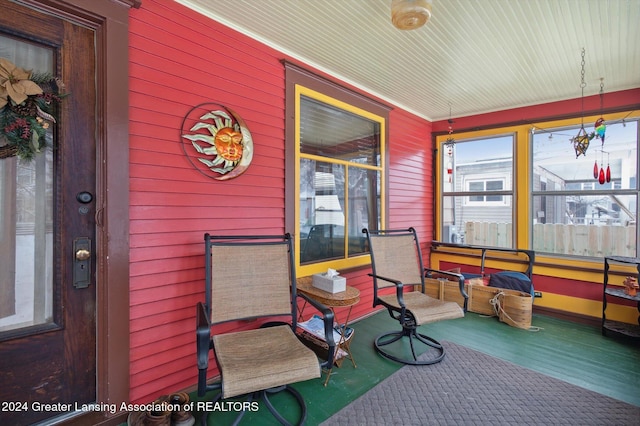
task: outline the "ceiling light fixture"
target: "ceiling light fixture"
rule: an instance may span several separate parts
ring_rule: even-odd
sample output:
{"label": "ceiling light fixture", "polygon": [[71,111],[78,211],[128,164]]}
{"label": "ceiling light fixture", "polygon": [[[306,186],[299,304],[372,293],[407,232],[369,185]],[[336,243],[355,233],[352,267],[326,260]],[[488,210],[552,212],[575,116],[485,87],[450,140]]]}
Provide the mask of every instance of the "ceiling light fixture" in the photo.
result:
{"label": "ceiling light fixture", "polygon": [[400,30],[412,30],[423,26],[430,18],[432,14],[432,0],[392,0],[391,7],[391,17],[393,25]]}

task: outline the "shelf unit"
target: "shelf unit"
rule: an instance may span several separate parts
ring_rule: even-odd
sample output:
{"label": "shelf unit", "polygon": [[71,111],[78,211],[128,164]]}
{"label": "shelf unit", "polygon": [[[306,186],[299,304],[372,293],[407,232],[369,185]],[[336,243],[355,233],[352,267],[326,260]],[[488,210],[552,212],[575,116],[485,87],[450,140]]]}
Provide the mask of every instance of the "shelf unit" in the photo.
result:
{"label": "shelf unit", "polygon": [[631,324],[612,320],[607,320],[605,313],[607,307],[608,297],[630,300],[636,302],[638,311],[640,312],[640,295],[632,296],[626,294],[622,288],[618,287],[608,288],[609,280],[609,272],[611,264],[618,264],[635,265],[637,272],[636,276],[640,276],[640,258],[614,256],[604,258],[604,276],[603,297],[602,320],[602,333],[605,337],[610,332],[617,335],[636,339],[640,339],[640,314],[638,320],[638,325]]}

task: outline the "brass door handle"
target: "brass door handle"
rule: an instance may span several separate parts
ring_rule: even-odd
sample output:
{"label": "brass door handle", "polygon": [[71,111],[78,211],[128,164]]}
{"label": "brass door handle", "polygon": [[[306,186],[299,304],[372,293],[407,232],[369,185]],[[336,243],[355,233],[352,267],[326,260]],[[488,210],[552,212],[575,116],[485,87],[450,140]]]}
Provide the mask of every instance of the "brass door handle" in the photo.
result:
{"label": "brass door handle", "polygon": [[83,261],[89,259],[91,255],[91,253],[89,250],[83,249],[78,249],[75,254],[76,260],[81,261]]}
{"label": "brass door handle", "polygon": [[91,241],[88,237],[79,237],[74,240],[73,245],[73,251],[75,259],[73,261],[73,284],[76,289],[80,289],[87,288],[91,283],[92,262]]}

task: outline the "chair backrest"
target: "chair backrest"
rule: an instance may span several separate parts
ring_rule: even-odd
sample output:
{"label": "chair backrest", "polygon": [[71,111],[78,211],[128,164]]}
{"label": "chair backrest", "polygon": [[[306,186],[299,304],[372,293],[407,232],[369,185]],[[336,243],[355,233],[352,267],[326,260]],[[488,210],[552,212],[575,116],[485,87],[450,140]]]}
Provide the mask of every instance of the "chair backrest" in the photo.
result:
{"label": "chair backrest", "polygon": [[405,285],[420,285],[424,287],[424,271],[421,252],[416,232],[413,228],[402,230],[371,231],[363,230],[368,237],[372,263],[372,271],[374,276],[374,283],[377,288],[382,288],[395,285],[386,281],[375,279],[376,275],[400,281]]}
{"label": "chair backrest", "polygon": [[282,236],[259,236],[251,237],[243,236],[221,237],[205,234],[206,280],[206,302],[212,324],[234,320],[283,315],[291,316],[294,327],[296,318],[295,293],[295,272],[293,265],[292,241],[289,234]]}

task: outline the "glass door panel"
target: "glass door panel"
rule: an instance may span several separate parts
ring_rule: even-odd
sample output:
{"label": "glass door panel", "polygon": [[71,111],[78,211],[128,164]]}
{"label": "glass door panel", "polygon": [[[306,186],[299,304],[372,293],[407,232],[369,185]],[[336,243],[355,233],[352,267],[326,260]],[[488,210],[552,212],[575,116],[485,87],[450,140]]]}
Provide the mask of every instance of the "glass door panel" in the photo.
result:
{"label": "glass door panel", "polygon": [[[0,336],[5,332],[35,325],[51,322],[53,318],[53,153],[48,147],[45,152],[28,161],[16,157],[0,158],[0,265],[0,286],[3,293],[3,301],[0,305]],[[0,56],[21,68],[41,73],[54,73],[54,53],[52,49],[0,35]],[[48,146],[52,145],[53,132],[49,129],[47,135]],[[0,147],[8,142],[0,136]]]}

